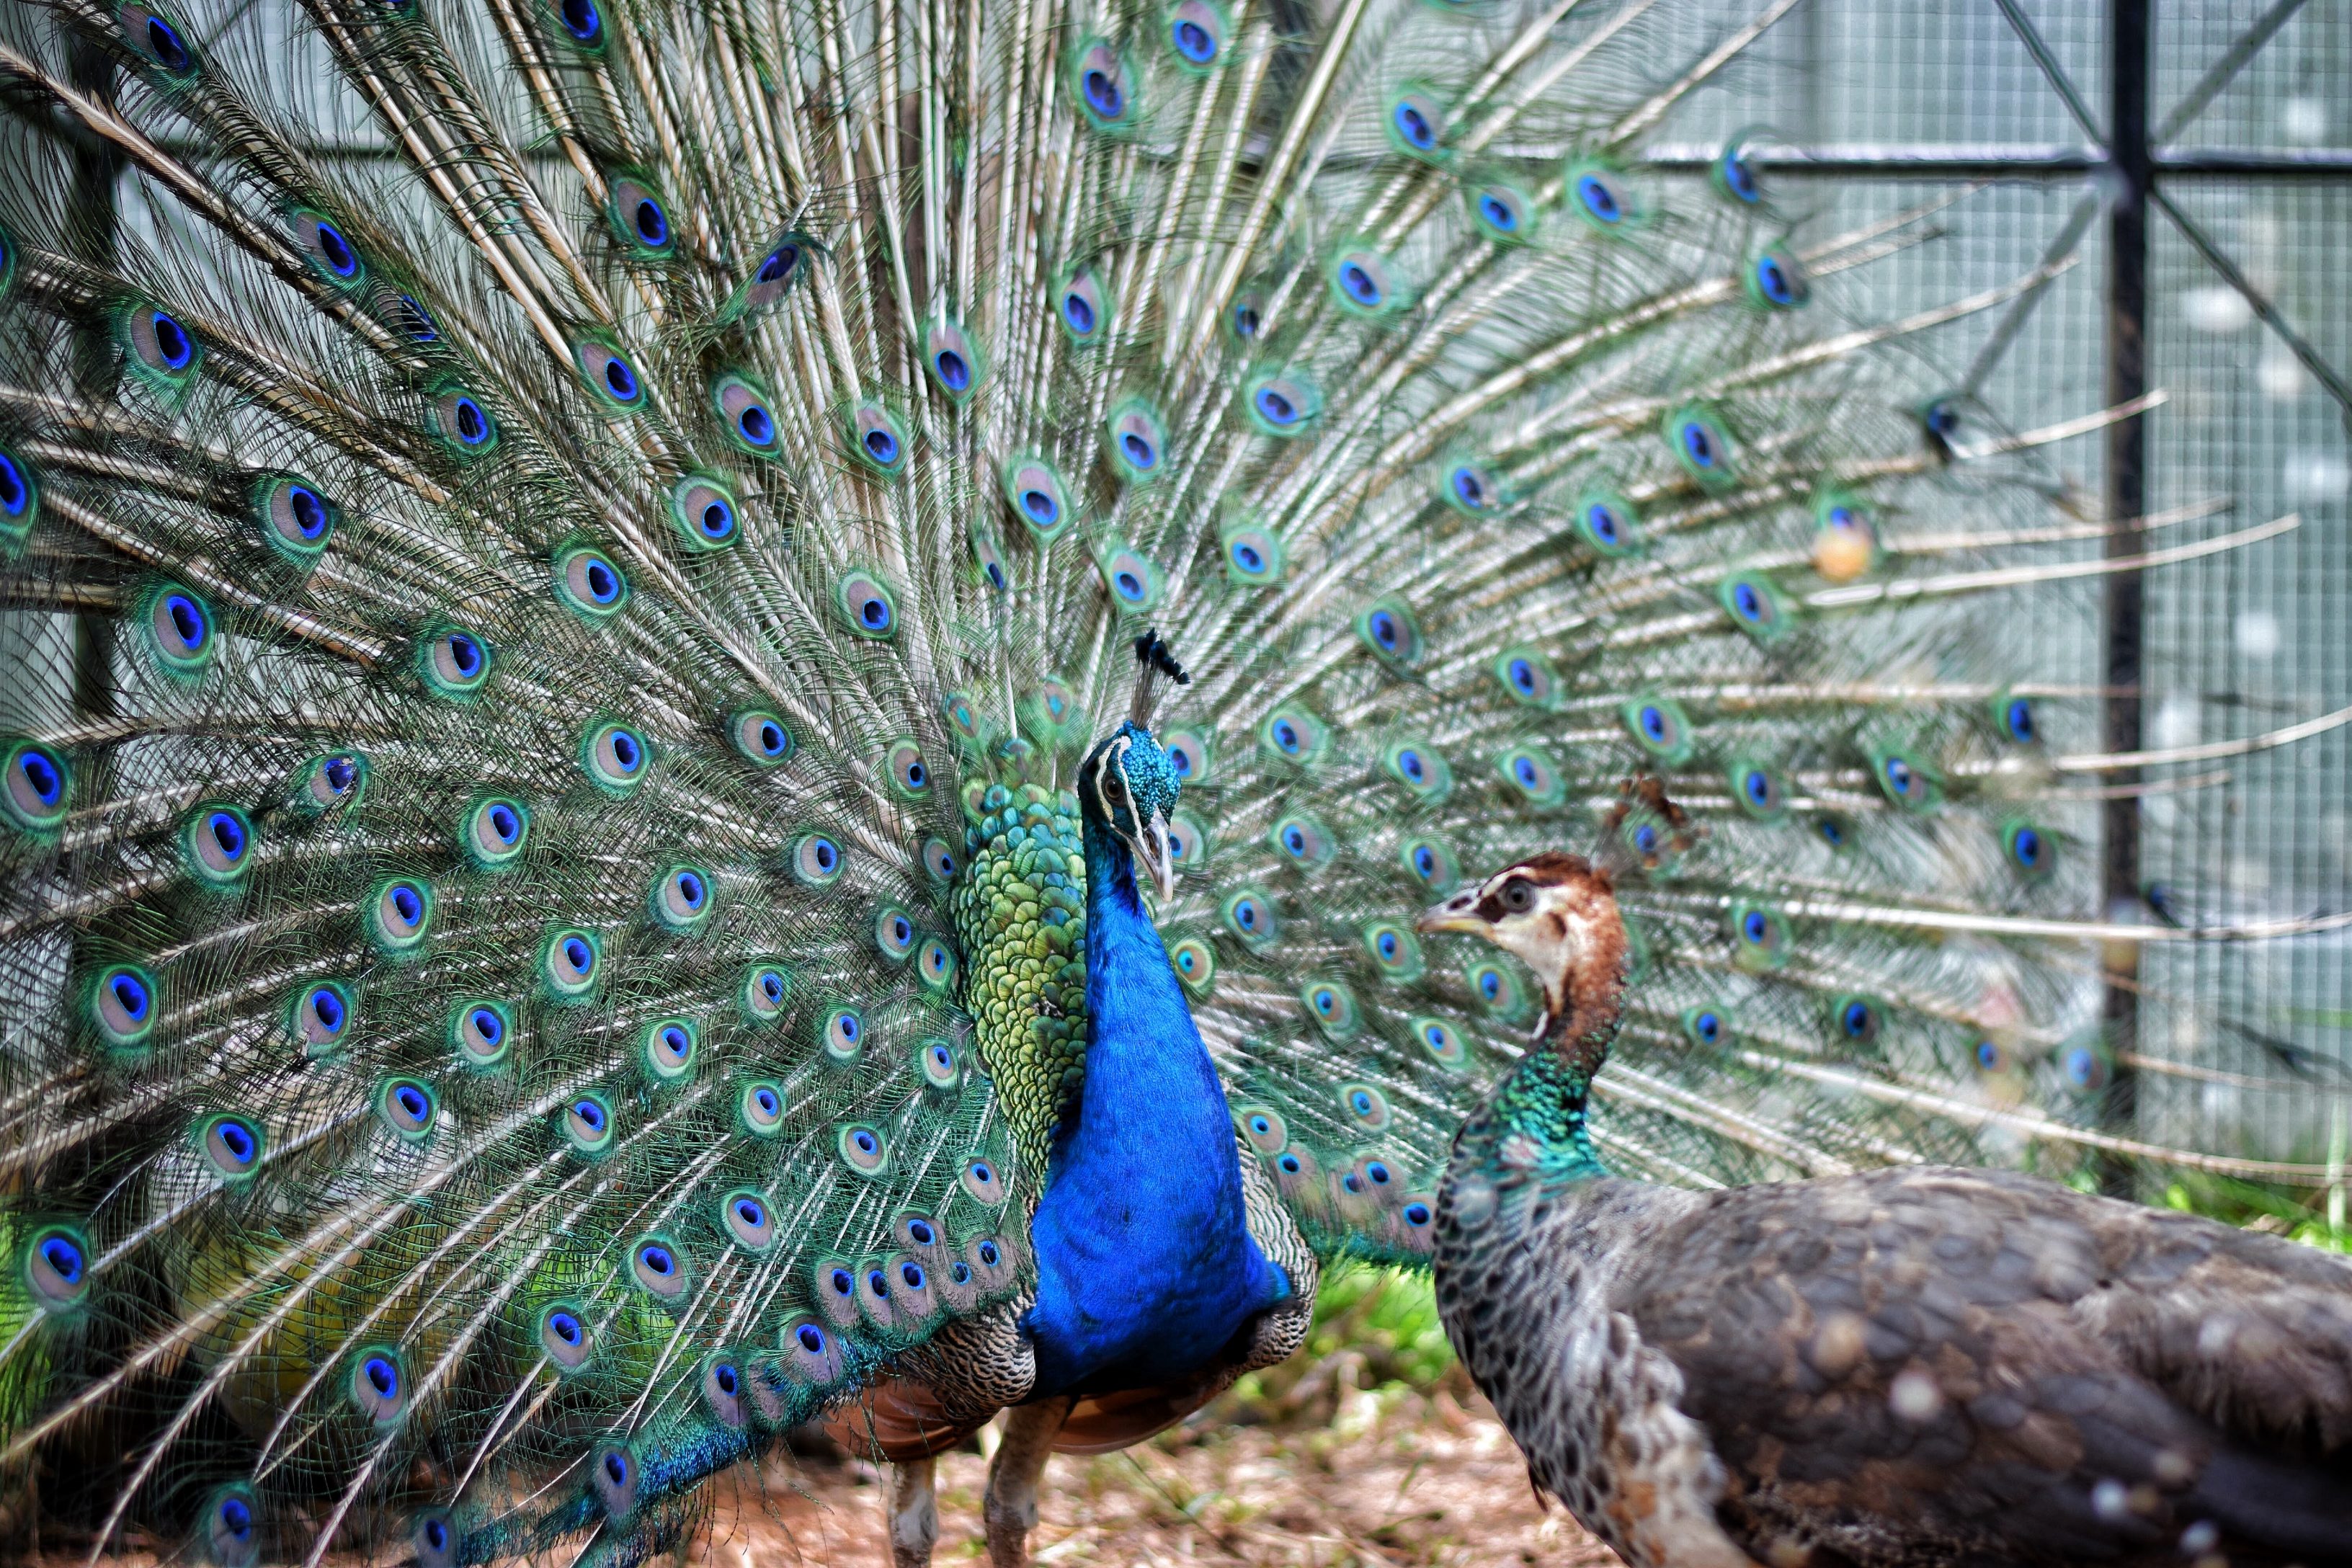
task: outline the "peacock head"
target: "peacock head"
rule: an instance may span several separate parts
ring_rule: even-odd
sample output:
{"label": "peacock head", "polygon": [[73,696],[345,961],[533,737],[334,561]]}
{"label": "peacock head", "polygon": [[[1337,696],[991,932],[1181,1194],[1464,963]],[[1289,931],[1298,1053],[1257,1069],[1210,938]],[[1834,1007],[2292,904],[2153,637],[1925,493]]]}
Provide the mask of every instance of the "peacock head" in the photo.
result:
{"label": "peacock head", "polygon": [[1181,788],[1174,766],[1150,732],[1130,719],[1093,749],[1080,766],[1076,788],[1085,817],[1113,832],[1127,844],[1137,864],[1148,873],[1162,905],[1174,896],[1174,878],[1170,822]]}
{"label": "peacock head", "polygon": [[[1620,982],[1628,945],[1610,872],[1576,855],[1549,850],[1499,870],[1477,885],[1426,910],[1417,923],[1423,933],[1464,932],[1474,934],[1521,959],[1543,984],[1547,1006],[1538,1035],[1581,1007],[1613,1007],[1612,987]],[[1582,1033],[1572,1018],[1572,1033]]]}

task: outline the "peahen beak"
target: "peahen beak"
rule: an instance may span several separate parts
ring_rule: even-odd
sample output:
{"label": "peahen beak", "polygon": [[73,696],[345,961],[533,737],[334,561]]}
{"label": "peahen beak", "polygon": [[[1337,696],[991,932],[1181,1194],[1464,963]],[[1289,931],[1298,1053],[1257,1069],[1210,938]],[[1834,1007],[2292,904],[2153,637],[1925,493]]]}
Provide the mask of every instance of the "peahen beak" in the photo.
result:
{"label": "peahen beak", "polygon": [[1139,835],[1129,836],[1129,844],[1136,860],[1149,874],[1160,904],[1164,906],[1172,900],[1175,888],[1175,873],[1171,857],[1171,833],[1163,813],[1155,810]]}
{"label": "peahen beak", "polygon": [[1477,911],[1479,889],[1474,888],[1427,910],[1417,919],[1417,929],[1421,933],[1462,932],[1483,935],[1488,934],[1488,923]]}

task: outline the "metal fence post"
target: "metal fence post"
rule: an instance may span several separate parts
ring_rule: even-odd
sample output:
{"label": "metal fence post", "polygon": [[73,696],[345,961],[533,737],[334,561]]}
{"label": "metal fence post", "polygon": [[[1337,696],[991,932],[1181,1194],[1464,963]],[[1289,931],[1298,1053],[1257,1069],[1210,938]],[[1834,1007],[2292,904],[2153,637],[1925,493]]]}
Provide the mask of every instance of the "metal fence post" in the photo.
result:
{"label": "metal fence post", "polygon": [[[2109,94],[2108,136],[2113,187],[2108,222],[2106,297],[2106,398],[2110,407],[2130,404],[2147,392],[2147,197],[2154,163],[2149,141],[2150,7],[2147,0],[2108,0]],[[2103,750],[2114,754],[2142,750],[2144,583],[2137,572],[2120,572],[2105,579],[2105,695],[2103,704]],[[2119,793],[2104,805],[2103,892],[2110,919],[2130,919],[2140,904],[2140,800],[2127,787],[2138,781],[2137,769],[2113,778]],[[2136,415],[2109,426],[2105,437],[2105,513],[2112,523],[2145,516],[2145,416]],[[2138,945],[2116,942],[2106,952],[2104,1016],[2109,1045],[2119,1055],[2136,1050],[2138,1018]],[[2119,1061],[2106,1099],[2105,1120],[2111,1129],[2128,1137],[2136,1133],[2137,1089],[2135,1074]],[[2110,1160],[2103,1173],[2103,1184],[2116,1195],[2134,1196],[2135,1174],[2124,1162]],[[2105,546],[2109,556],[2131,555],[2142,546],[2135,536],[2111,532]]]}

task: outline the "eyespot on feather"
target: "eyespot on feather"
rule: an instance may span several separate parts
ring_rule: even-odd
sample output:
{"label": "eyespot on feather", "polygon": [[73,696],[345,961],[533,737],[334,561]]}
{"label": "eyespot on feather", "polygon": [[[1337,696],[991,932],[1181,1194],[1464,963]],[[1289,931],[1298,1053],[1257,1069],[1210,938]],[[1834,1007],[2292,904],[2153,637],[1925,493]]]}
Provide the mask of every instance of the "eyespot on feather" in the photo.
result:
{"label": "eyespot on feather", "polygon": [[1229,522],[1221,537],[1221,552],[1229,581],[1251,587],[1273,586],[1282,580],[1286,554],[1279,534],[1245,519]]}
{"label": "eyespot on feather", "polygon": [[1418,162],[1438,164],[1445,160],[1444,142],[1448,128],[1449,114],[1444,100],[1433,90],[1421,84],[1408,84],[1387,99],[1382,118],[1384,132],[1391,150]]}
{"label": "eyespot on feather", "polygon": [[1002,471],[1002,489],[1009,509],[1036,542],[1045,542],[1058,537],[1074,519],[1067,488],[1052,462],[1040,456],[1024,456],[1008,459]]}
{"label": "eyespot on feather", "polygon": [[178,315],[148,300],[133,299],[117,307],[113,314],[115,338],[123,353],[122,365],[135,380],[173,405],[187,391],[202,369],[205,354],[205,345]]}
{"label": "eyespot on feather", "polygon": [[583,770],[589,781],[607,795],[622,798],[633,793],[646,779],[653,759],[652,747],[643,733],[625,724],[607,720],[593,722],[583,734],[581,757]]}
{"label": "eyespot on feather", "polygon": [[495,417],[475,394],[460,384],[444,381],[428,393],[427,426],[447,454],[468,461],[488,456],[499,446],[499,431]]}
{"label": "eyespot on feather", "polygon": [[608,181],[605,216],[614,239],[629,253],[643,258],[667,258],[674,249],[676,237],[667,205],[656,183],[647,175],[636,171],[623,171]]}
{"label": "eyespot on feather", "polygon": [[436,901],[431,885],[417,878],[396,878],[379,884],[362,906],[362,918],[370,942],[383,955],[394,958],[410,957],[422,950],[430,935]]}
{"label": "eyespot on feather", "polygon": [[1167,441],[1164,426],[1156,409],[1146,400],[1130,397],[1113,408],[1105,425],[1104,452],[1113,473],[1128,484],[1147,484],[1159,478],[1166,467]]}
{"label": "eyespot on feather", "polygon": [[1157,566],[1118,538],[1105,538],[1092,545],[1097,574],[1107,594],[1120,612],[1134,615],[1147,614],[1160,605],[1164,585],[1161,573]]}
{"label": "eyespot on feather", "polygon": [[357,1018],[357,1005],[351,988],[338,981],[321,980],[299,986],[288,1005],[288,1032],[309,1056],[324,1056],[340,1047]]}
{"label": "eyespot on feather", "polygon": [[1369,605],[1355,618],[1355,629],[1361,643],[1384,663],[1402,673],[1420,664],[1426,648],[1422,631],[1411,606],[1400,598],[1386,595]]}
{"label": "eyespot on feather", "polygon": [[1169,949],[1171,964],[1184,988],[1194,996],[1206,996],[1213,992],[1216,965],[1213,948],[1197,938],[1185,937],[1171,944]]}
{"label": "eyespot on feather", "polygon": [[1403,309],[1411,301],[1403,278],[1393,262],[1373,250],[1354,247],[1338,253],[1326,268],[1327,284],[1335,305],[1345,314],[1370,320],[1386,318]]}
{"label": "eyespot on feather", "polygon": [[641,1051],[646,1069],[656,1085],[673,1085],[692,1078],[699,1055],[699,1031],[692,1020],[682,1016],[658,1019],[646,1026],[643,1035]]}
{"label": "eyespot on feather", "polygon": [[180,837],[182,862],[194,879],[204,886],[222,892],[240,886],[252,868],[258,855],[258,840],[251,818],[241,808],[224,803],[201,804],[184,819]]}
{"label": "eyespot on feather", "polygon": [[1278,367],[1264,370],[1244,379],[1242,391],[1243,410],[1249,424],[1262,435],[1290,439],[1308,433],[1318,421],[1324,404],[1316,384],[1302,373]]}
{"label": "eyespot on feather", "polygon": [[1210,0],[1181,0],[1166,12],[1166,38],[1181,69],[1192,74],[1205,74],[1215,68],[1228,45],[1231,24],[1224,8]]}
{"label": "eyespot on feather", "polygon": [[777,963],[755,961],[745,973],[740,993],[743,1013],[747,1020],[755,1025],[772,1024],[782,1015],[792,989],[789,972]]}
{"label": "eyespot on feather", "polygon": [[1613,236],[1640,226],[1647,216],[1634,189],[1620,172],[1602,163],[1581,160],[1570,162],[1564,177],[1565,205],[1592,232]]}
{"label": "eyespot on feather", "polygon": [[755,1079],[743,1084],[738,1095],[738,1119],[740,1129],[753,1137],[772,1138],[781,1131],[784,1123],[786,1104],[782,1087],[772,1079]]}
{"label": "eyespot on feather", "polygon": [[1255,953],[1270,952],[1280,941],[1280,921],[1273,902],[1260,889],[1245,887],[1228,896],[1221,909],[1221,918],[1225,930]]}
{"label": "eyespot on feather", "polygon": [[437,1119],[438,1104],[429,1087],[414,1079],[395,1078],[385,1080],[378,1089],[375,1099],[376,1112],[382,1123],[405,1142],[420,1142],[429,1136]]}
{"label": "eyespot on feather", "polygon": [[604,551],[586,544],[573,544],[558,552],[552,561],[554,590],[560,602],[591,622],[609,619],[625,606],[631,591],[621,568]]}
{"label": "eyespot on feather", "polygon": [[1068,70],[1071,95],[1087,121],[1097,131],[1116,135],[1133,131],[1140,115],[1136,75],[1123,52],[1103,38],[1085,41],[1076,52]]}
{"label": "eyespot on feather", "polygon": [[[40,486],[33,466],[14,453],[0,446],[0,559],[5,559],[22,548],[40,517]],[[5,267],[13,264],[13,252],[9,263],[0,264],[0,299],[5,299]],[[0,235],[0,243],[5,243],[5,235]]]}
{"label": "eyespot on feather", "polygon": [[310,480],[292,472],[266,473],[255,485],[252,502],[255,520],[263,541],[278,554],[297,565],[309,565],[325,552],[342,519],[341,508]]}
{"label": "eyespot on feather", "polygon": [[910,451],[910,443],[903,421],[883,405],[869,401],[852,409],[846,417],[845,437],[850,455],[867,470],[885,479],[896,479],[905,472]]}
{"label": "eyespot on feather", "polygon": [[513,1011],[507,1004],[488,998],[475,998],[458,1002],[451,1010],[448,1030],[450,1044],[458,1061],[466,1067],[480,1069],[494,1068],[503,1064],[513,1053]]}
{"label": "eyespot on feather", "polygon": [[670,491],[669,510],[674,528],[689,550],[700,552],[723,549],[734,545],[740,534],[740,519],[738,503],[730,487],[722,480],[706,474],[689,474],[678,479]]}
{"label": "eyespot on feather", "polygon": [[1423,961],[1417,937],[1409,928],[1392,921],[1378,920],[1365,923],[1360,933],[1365,952],[1382,979],[1393,984],[1407,984],[1420,978],[1423,971]]}
{"label": "eyespot on feather", "polygon": [[216,1568],[252,1568],[259,1562],[262,1542],[259,1505],[250,1486],[237,1483],[217,1489],[209,1496],[199,1513],[196,1534],[205,1554]]}
{"label": "eyespot on feather", "polygon": [[1509,246],[1526,244],[1535,237],[1539,226],[1540,208],[1532,195],[1514,184],[1498,178],[1466,185],[1465,192],[1474,223],[1484,236],[1496,244]]}
{"label": "eyespot on feather", "polygon": [[1864,576],[1878,563],[1879,545],[1874,521],[1860,500],[1833,489],[1823,492],[1816,501],[1811,559],[1815,570],[1829,583],[1846,583]]}
{"label": "eyespot on feather", "polygon": [[1710,494],[1726,490],[1738,483],[1740,472],[1735,444],[1728,429],[1715,412],[1697,405],[1686,405],[1671,411],[1663,421],[1662,433],[1681,471]]}
{"label": "eyespot on feather", "polygon": [[716,887],[709,870],[696,865],[677,863],[666,868],[649,885],[646,901],[647,911],[655,925],[679,935],[693,935],[706,927],[717,904]]}
{"label": "eyespot on feather", "polygon": [[1400,844],[1399,859],[1407,876],[1435,898],[1451,894],[1461,883],[1460,866],[1450,848],[1440,841],[1426,837],[1409,837]]}
{"label": "eyespot on feather", "polygon": [[1053,290],[1055,316],[1066,340],[1076,346],[1089,346],[1108,338],[1113,303],[1098,274],[1091,267],[1082,267],[1070,271]]}
{"label": "eyespot on feather", "polygon": [[569,927],[553,930],[541,944],[539,967],[541,985],[551,999],[562,1004],[576,1004],[586,1000],[596,988],[602,974],[601,940],[594,933],[582,928]]}
{"label": "eyespot on feather", "polygon": [[877,573],[861,569],[845,572],[837,579],[835,589],[835,606],[853,635],[876,641],[895,637],[898,614],[893,591]]}
{"label": "eyespot on feather", "polygon": [[169,81],[176,83],[194,79],[200,64],[189,35],[173,16],[152,5],[131,3],[117,5],[115,16],[121,37],[130,49]]}
{"label": "eyespot on feather", "polygon": [[782,456],[782,434],[772,398],[765,386],[746,373],[730,371],[715,377],[709,391],[710,406],[731,443],[740,450],[757,458],[772,459]]}
{"label": "eyespot on feather", "polygon": [[1744,970],[1758,973],[1769,972],[1783,966],[1791,953],[1791,940],[1787,923],[1778,910],[1768,905],[1739,900],[1731,908],[1729,920],[1735,964]]}
{"label": "eyespot on feather", "polygon": [[555,1302],[541,1310],[538,1317],[536,1335],[540,1349],[561,1373],[575,1372],[589,1364],[594,1353],[594,1331],[590,1319],[577,1303],[567,1300]]}
{"label": "eyespot on feather", "polygon": [[602,1096],[589,1091],[574,1095],[555,1115],[559,1131],[574,1152],[591,1158],[607,1152],[615,1138],[615,1120],[610,1106]]}
{"label": "eyespot on feather", "polygon": [[506,870],[519,862],[527,848],[530,825],[530,814],[523,803],[508,796],[491,796],[474,801],[461,819],[457,837],[461,853],[478,869],[491,873]]}
{"label": "eyespot on feather", "polygon": [[955,403],[965,402],[985,381],[990,364],[984,348],[955,321],[942,317],[934,319],[925,329],[923,342],[925,369],[935,385]]}
{"label": "eyespot on feather", "polygon": [[789,761],[795,748],[792,734],[779,716],[767,710],[746,710],[730,716],[727,722],[727,736],[740,756],[761,769],[775,768]]}
{"label": "eyespot on feather", "polygon": [[1688,761],[1696,747],[1696,730],[1677,702],[1662,696],[1636,696],[1621,706],[1619,718],[1638,748],[1662,763],[1676,766]]}

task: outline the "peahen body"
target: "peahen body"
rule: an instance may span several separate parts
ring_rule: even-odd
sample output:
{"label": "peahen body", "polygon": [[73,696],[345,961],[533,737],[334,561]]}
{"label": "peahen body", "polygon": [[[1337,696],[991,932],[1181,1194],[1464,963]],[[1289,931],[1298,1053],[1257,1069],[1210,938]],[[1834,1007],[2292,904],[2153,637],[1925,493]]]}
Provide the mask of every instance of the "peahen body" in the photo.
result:
{"label": "peahen body", "polygon": [[1612,1175],[1587,1128],[1588,1099],[1623,1016],[1626,943],[1610,874],[1557,851],[1506,868],[1429,911],[1423,931],[1469,931],[1525,960],[1545,986],[1544,1034],[1461,1133],[1440,1194],[1436,1268],[1441,1315],[1465,1364],[1528,1457],[1531,1477],[1636,1568],[1938,1568],[1948,1564],[2352,1564],[2352,1266],[2324,1253],[2199,1217],[2140,1207],[2009,1172],[1913,1166],[1696,1194]]}
{"label": "peahen body", "polygon": [[[692,1528],[697,1483],[813,1417],[895,1460],[900,1556],[929,1552],[927,1454],[1013,1406],[989,1517],[998,1556],[1017,1557],[1045,1453],[1132,1442],[1297,1341],[1323,1262],[1427,1260],[1446,1143],[1538,1005],[1512,963],[1438,963],[1412,929],[1427,900],[1581,825],[1632,766],[1661,770],[1712,833],[1678,849],[1639,811],[1612,830],[1660,866],[1629,909],[1638,979],[1592,1132],[1617,1169],[1686,1185],[1938,1160],[2112,1177],[2140,1163],[2316,1184],[2324,1171],[2136,1139],[2105,1125],[2094,941],[2212,934],[2099,926],[2084,840],[2109,775],[2164,761],[2088,750],[2103,691],[2001,628],[2079,617],[2082,582],[2146,563],[2121,537],[2203,519],[2085,520],[2042,450],[2105,416],[2010,433],[1941,387],[1941,339],[2046,281],[2041,271],[1887,318],[1862,285],[1901,277],[1945,204],[1832,225],[1728,147],[1705,179],[1643,168],[1644,142],[1790,8],[1777,0],[1693,49],[1650,3],[1066,5],[797,0],[43,0],[0,16],[0,1484],[7,1539],[249,1563],[362,1551],[438,1563],[553,1550],[635,1562]],[[1128,710],[1134,638],[1157,624],[1192,674],[1158,710]],[[1110,754],[1165,826],[1094,794]]]}

